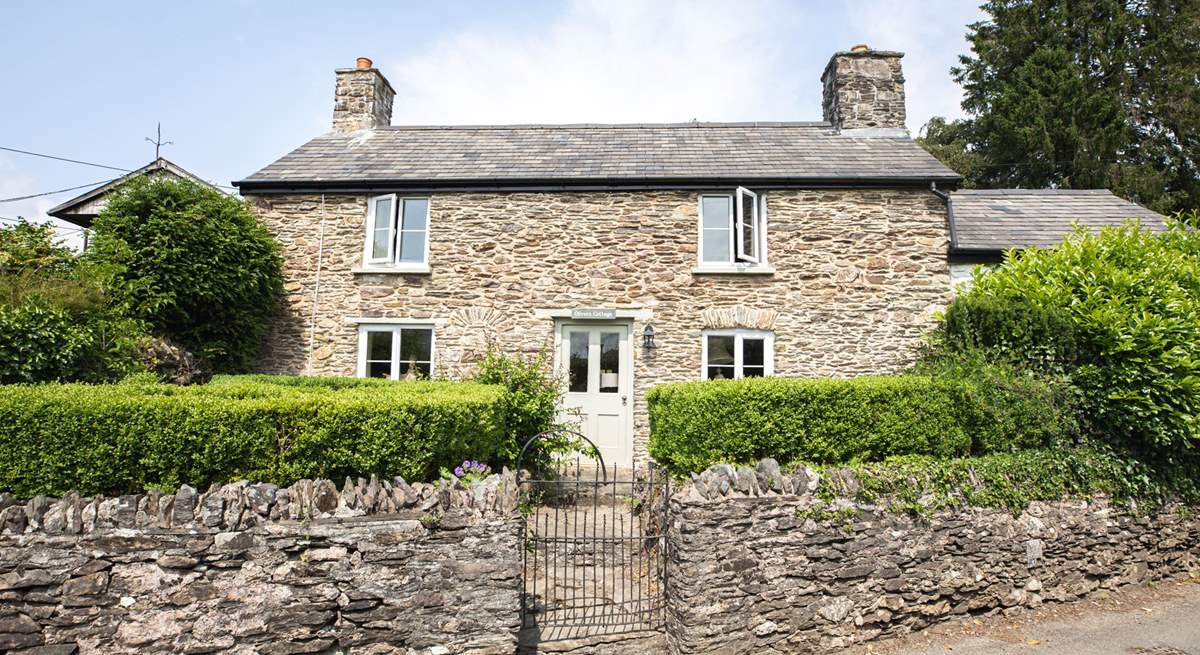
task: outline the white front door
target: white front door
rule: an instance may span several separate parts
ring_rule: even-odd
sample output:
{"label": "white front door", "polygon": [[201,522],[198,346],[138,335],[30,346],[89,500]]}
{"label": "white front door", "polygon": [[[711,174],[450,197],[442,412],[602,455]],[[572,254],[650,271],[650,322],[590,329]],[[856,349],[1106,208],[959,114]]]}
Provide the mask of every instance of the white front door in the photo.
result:
{"label": "white front door", "polygon": [[621,324],[562,324],[561,329],[560,368],[565,372],[566,388],[564,403],[569,419],[577,423],[578,429],[598,447],[606,465],[632,466],[631,422],[633,373],[629,326]]}

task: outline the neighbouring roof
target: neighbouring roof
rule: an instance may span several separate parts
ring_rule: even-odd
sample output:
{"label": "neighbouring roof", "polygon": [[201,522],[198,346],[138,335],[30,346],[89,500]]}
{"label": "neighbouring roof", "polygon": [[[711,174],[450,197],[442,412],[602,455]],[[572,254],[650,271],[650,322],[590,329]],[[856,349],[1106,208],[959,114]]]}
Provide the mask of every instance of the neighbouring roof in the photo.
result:
{"label": "neighbouring roof", "polygon": [[1135,218],[1153,229],[1163,229],[1164,216],[1116,196],[1106,189],[1088,190],[1041,189],[1037,190],[1005,189],[1001,190],[959,190],[950,194],[950,216],[952,231],[951,253],[996,253],[1015,248],[1057,246],[1076,223],[1091,229],[1120,224],[1127,219]]}
{"label": "neighbouring roof", "polygon": [[242,191],[313,188],[332,189],[367,189],[383,186],[410,187],[581,186],[694,185],[717,181],[780,181],[823,183],[928,184],[932,181],[953,185],[962,179],[902,133],[840,133],[827,123],[692,123],[681,124],[452,126],[388,127],[319,136],[236,184]]}
{"label": "neighbouring roof", "polygon": [[133,178],[144,175],[159,176],[163,175],[190,180],[208,186],[212,185],[172,162],[160,157],[149,164],[99,186],[60,204],[48,211],[47,215],[84,227],[90,227],[92,221],[100,212],[106,204],[106,196],[113,190]]}

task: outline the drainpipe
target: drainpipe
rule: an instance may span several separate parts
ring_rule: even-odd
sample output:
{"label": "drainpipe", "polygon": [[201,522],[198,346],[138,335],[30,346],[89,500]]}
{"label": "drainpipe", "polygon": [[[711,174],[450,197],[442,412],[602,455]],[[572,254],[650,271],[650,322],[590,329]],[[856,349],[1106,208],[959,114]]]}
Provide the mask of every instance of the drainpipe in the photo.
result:
{"label": "drainpipe", "polygon": [[317,315],[317,307],[319,300],[320,281],[323,263],[324,221],[325,215],[325,194],[321,194],[318,254],[310,320],[310,331],[306,374],[313,374],[313,353],[315,345],[315,326]]}
{"label": "drainpipe", "polygon": [[936,182],[931,182],[930,187],[930,191],[936,196],[945,202],[946,206],[946,215],[949,237],[949,249],[952,253],[957,246],[957,241],[956,230],[953,215],[953,210],[950,196],[946,193],[938,189]]}

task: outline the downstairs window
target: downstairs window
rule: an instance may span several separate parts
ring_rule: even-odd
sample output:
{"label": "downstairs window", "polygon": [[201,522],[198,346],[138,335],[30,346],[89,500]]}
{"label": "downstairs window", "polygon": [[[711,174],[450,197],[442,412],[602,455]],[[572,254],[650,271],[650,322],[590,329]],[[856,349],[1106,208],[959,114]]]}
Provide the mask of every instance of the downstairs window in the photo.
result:
{"label": "downstairs window", "polygon": [[766,331],[736,329],[734,330],[708,330],[703,333],[702,358],[702,377],[709,380],[722,379],[740,379],[746,377],[760,377],[773,375],[773,333]]}
{"label": "downstairs window", "polygon": [[433,377],[433,326],[393,325],[364,325],[359,328],[359,360],[358,377],[369,377],[395,379],[426,378]]}

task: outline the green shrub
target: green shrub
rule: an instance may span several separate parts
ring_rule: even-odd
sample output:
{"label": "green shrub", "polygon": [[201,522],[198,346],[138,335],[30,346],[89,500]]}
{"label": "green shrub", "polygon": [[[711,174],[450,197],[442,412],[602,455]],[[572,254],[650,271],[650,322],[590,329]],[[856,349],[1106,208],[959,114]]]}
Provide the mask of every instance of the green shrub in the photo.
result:
{"label": "green shrub", "polygon": [[137,178],[126,183],[113,195],[94,223],[95,237],[86,257],[110,271],[104,287],[125,315],[147,322],[155,333],[210,361],[218,372],[246,371],[253,362],[281,293],[281,258],[278,246],[256,219],[244,201],[203,185],[184,180]]}
{"label": "green shrub", "polygon": [[139,323],[125,319],[108,307],[92,267],[82,264],[71,250],[55,243],[53,227],[22,222],[0,228],[0,383],[56,381],[103,381],[116,379],[137,369],[136,344],[145,334]]}
{"label": "green shrub", "polygon": [[76,256],[71,249],[56,242],[55,228],[47,224],[34,224],[20,217],[17,222],[0,228],[0,272],[9,273],[34,271],[53,277],[68,277],[75,266]]}
{"label": "green shrub", "polygon": [[[505,430],[508,436],[503,454],[506,461],[514,461],[528,438],[557,426],[563,385],[553,376],[551,358],[548,352],[542,351],[535,355],[505,355],[493,344],[489,344],[474,380],[479,383],[501,385],[505,390],[503,402],[506,416]],[[526,454],[530,461],[541,461],[550,453],[546,447],[537,452]]]}
{"label": "green shrub", "polygon": [[938,356],[978,348],[990,358],[1038,370],[1061,367],[1080,391],[1088,421],[1119,447],[1127,447],[1149,457],[1170,459],[1200,446],[1200,295],[1200,232],[1175,221],[1166,233],[1156,234],[1135,225],[1102,229],[1098,235],[1081,229],[1055,250],[1032,249],[1010,255],[1002,266],[977,277],[971,290],[951,303],[935,343]]}
{"label": "green shrub", "polygon": [[[866,377],[846,380],[763,378],[671,384],[655,387],[648,395],[651,432],[650,455],[676,473],[696,472],[718,462],[751,462],[770,456],[784,463],[805,461],[825,464],[879,460],[898,455],[928,455],[948,457],[1042,445],[1067,439],[1074,428],[1067,408],[1058,404],[1062,399],[1033,377],[1010,379],[999,371],[971,379],[942,379],[918,375]],[[1017,407],[1004,406],[1007,401],[1031,392]]]}
{"label": "green shrub", "polygon": [[58,381],[77,381],[100,382],[116,379],[139,369],[136,359],[136,344],[143,334],[138,323],[115,317],[107,310],[76,311],[54,306],[51,302],[37,295],[30,295],[16,305],[0,305],[0,384]]}
{"label": "green shrub", "polygon": [[410,480],[436,479],[438,467],[468,459],[493,459],[504,445],[503,389],[472,383],[430,382],[299,383],[279,378],[222,378],[214,384],[182,387],[157,383],[152,376],[140,375],[116,385],[59,384],[7,386],[0,392],[0,488],[25,496],[41,494],[57,495],[74,488],[85,494],[134,492],[150,486],[172,488],[184,483],[203,488],[212,483],[242,478],[284,484],[303,478],[339,478],[359,475],[402,476]]}

